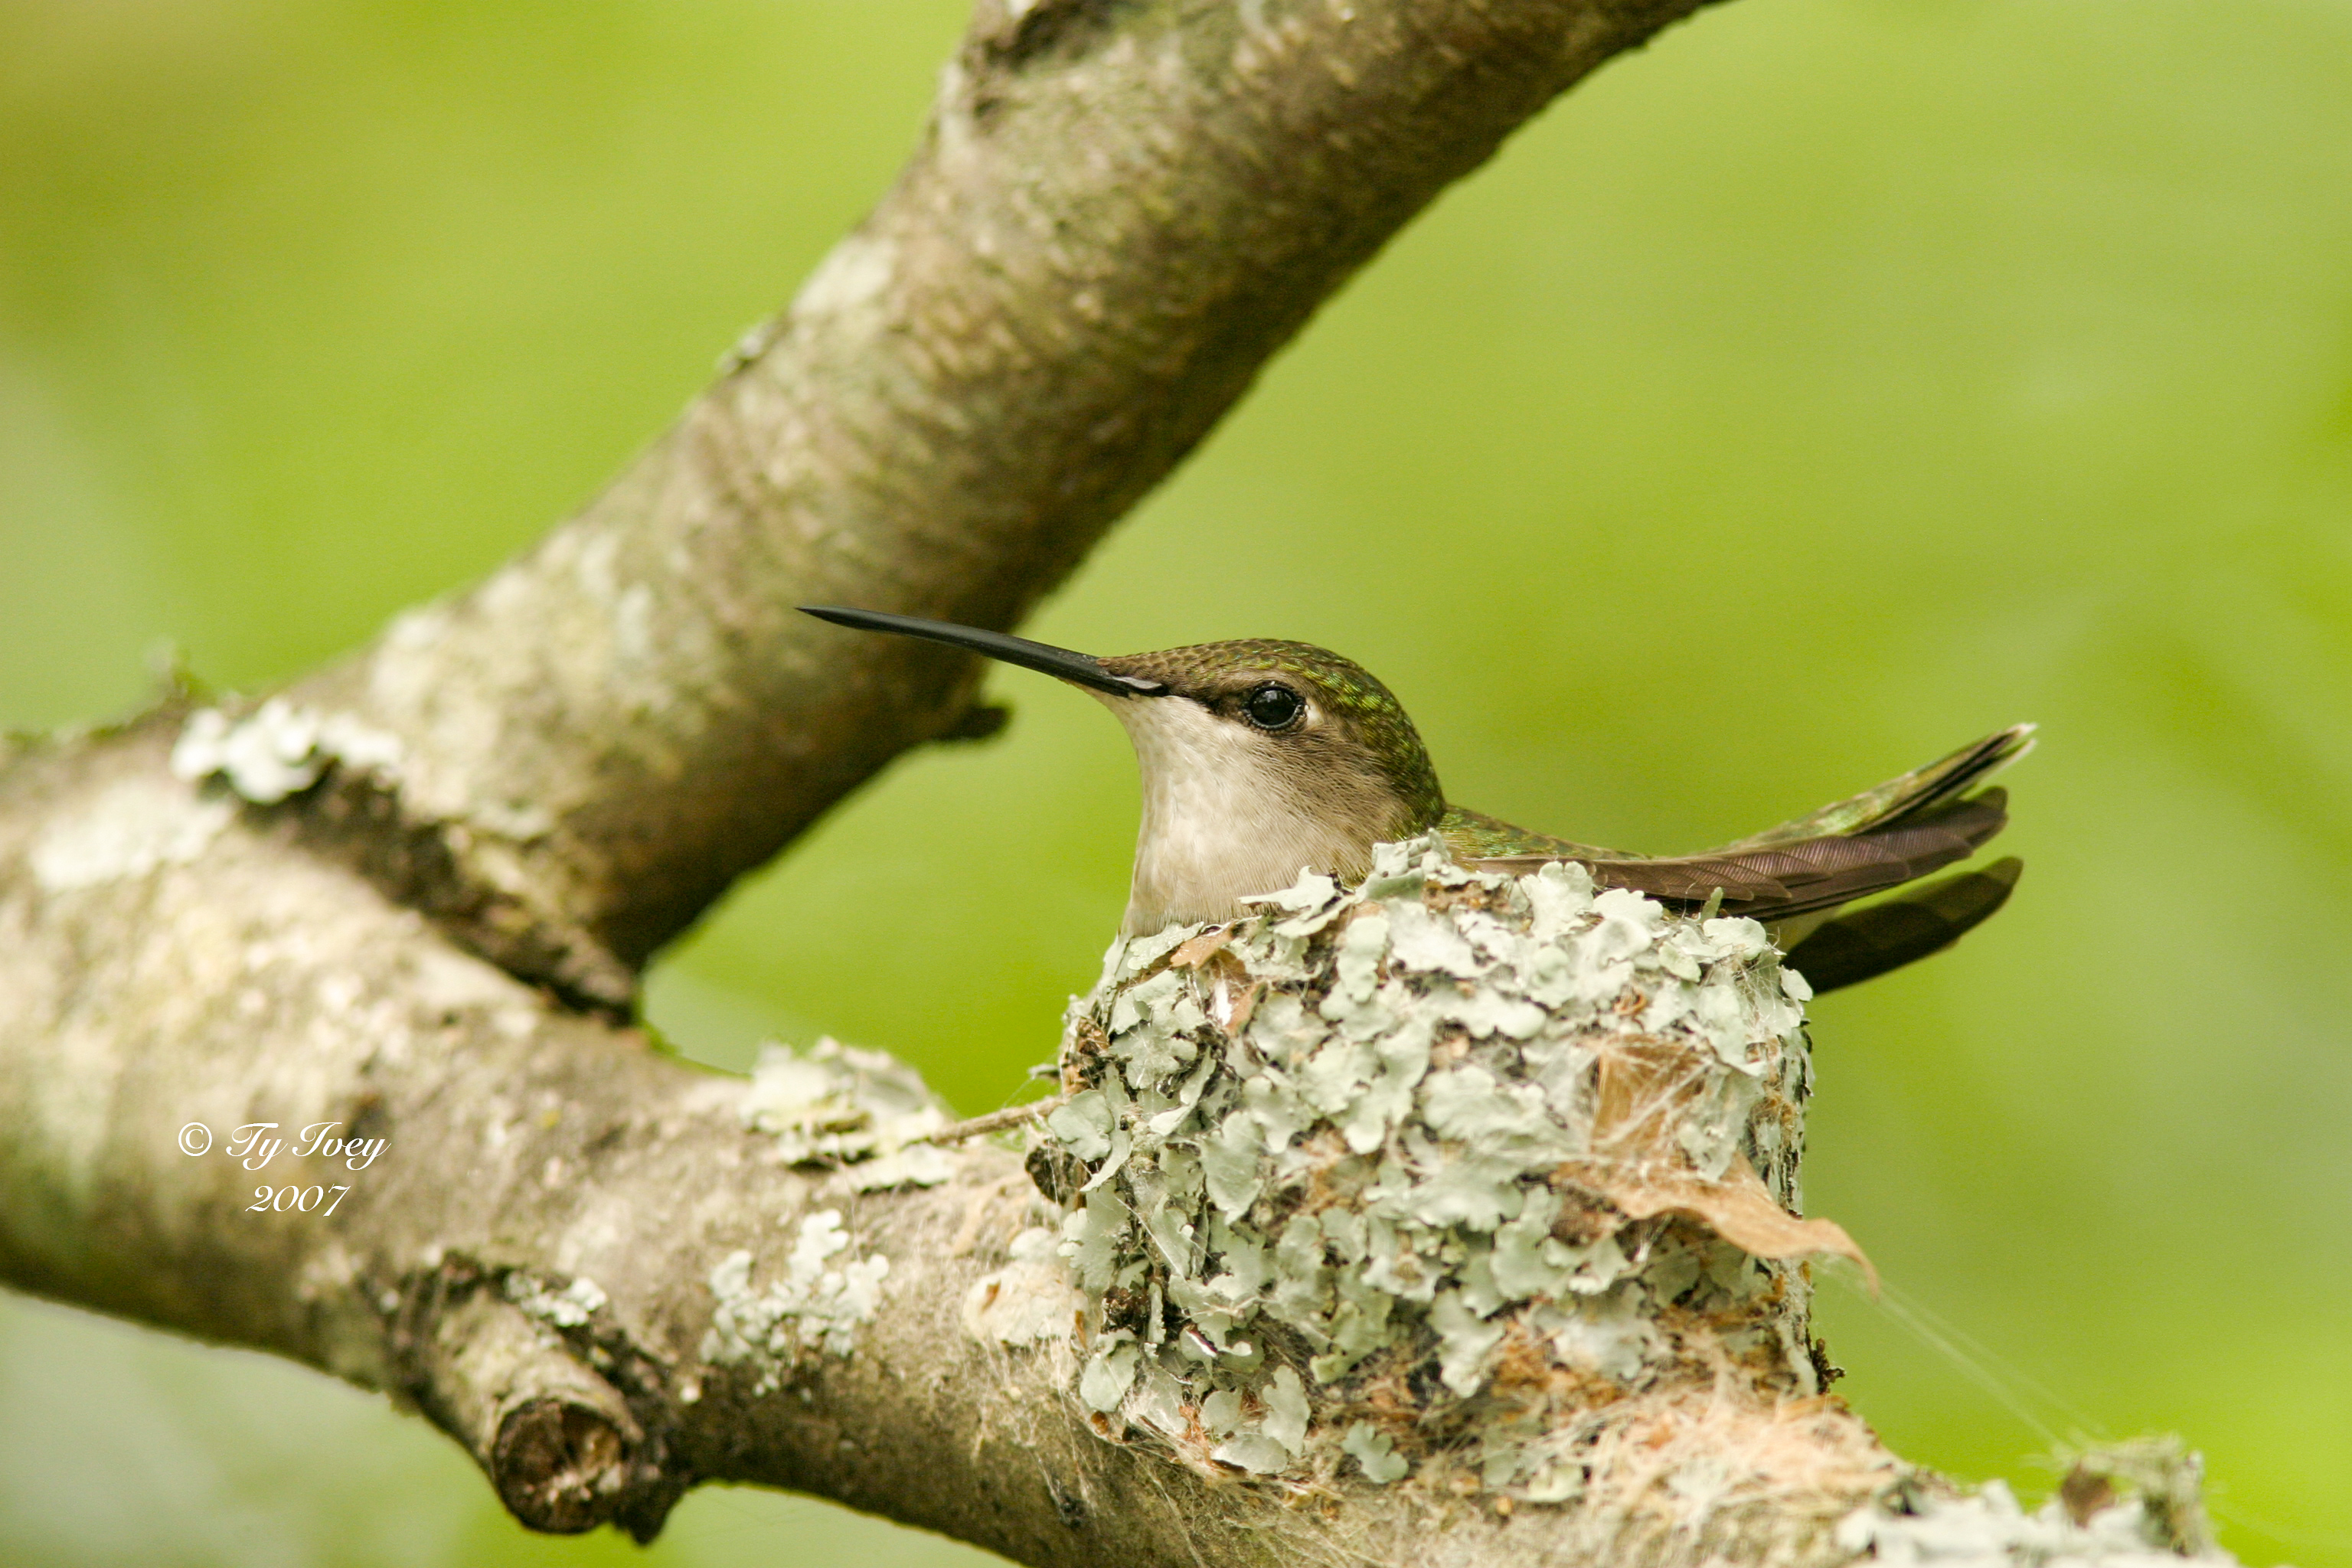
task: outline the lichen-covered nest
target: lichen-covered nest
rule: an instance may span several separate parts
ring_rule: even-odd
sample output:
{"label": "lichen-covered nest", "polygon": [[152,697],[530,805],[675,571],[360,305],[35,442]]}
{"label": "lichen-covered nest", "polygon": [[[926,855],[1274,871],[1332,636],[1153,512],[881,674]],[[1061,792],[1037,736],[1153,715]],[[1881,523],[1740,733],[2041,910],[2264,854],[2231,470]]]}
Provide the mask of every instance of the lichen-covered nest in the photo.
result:
{"label": "lichen-covered nest", "polygon": [[1180,928],[1114,945],[1097,989],[1073,1007],[1061,1065],[1069,1099],[1038,1133],[1030,1168],[1067,1210],[1061,1247],[1085,1295],[1088,1342],[1075,1392],[1107,1436],[1161,1442],[1196,1467],[1313,1482],[1351,1473],[1386,1484],[1422,1466],[1527,1500],[1566,1500],[1582,1487],[1589,1419],[1631,1393],[1745,1364],[1744,1379],[1804,1395],[1819,1390],[1801,1256],[1859,1252],[1834,1224],[1798,1219],[1797,1169],[1809,1073],[1801,1004],[1809,993],[1753,920],[1684,917],[1627,890],[1598,893],[1572,864],[1518,879],[1461,868],[1434,838],[1383,847],[1360,889],[1311,874],[1234,925]]}

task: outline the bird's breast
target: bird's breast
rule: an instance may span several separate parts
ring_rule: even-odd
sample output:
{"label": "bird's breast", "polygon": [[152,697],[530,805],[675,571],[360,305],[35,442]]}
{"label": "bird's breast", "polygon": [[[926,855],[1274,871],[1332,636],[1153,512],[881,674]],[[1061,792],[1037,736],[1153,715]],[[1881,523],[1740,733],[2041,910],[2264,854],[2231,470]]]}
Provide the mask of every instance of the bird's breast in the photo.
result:
{"label": "bird's breast", "polygon": [[1137,752],[1142,784],[1142,809],[1129,902],[1121,929],[1129,935],[1148,934],[1175,923],[1229,921],[1245,912],[1241,899],[1289,886],[1307,868],[1354,879],[1368,867],[1370,835],[1356,824],[1318,814],[1301,801],[1297,784],[1265,762],[1245,732],[1181,698],[1142,702],[1129,727]]}

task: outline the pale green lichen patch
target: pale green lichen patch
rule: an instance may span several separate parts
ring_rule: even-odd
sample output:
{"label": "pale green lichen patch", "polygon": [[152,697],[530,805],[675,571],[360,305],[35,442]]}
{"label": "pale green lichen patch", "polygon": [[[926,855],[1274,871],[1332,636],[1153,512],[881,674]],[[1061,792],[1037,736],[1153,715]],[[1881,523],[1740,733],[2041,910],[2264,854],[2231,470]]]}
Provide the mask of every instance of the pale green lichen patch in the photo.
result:
{"label": "pale green lichen patch", "polygon": [[699,1347],[703,1361],[719,1365],[749,1363],[759,1373],[754,1392],[766,1393],[780,1387],[798,1355],[808,1349],[844,1358],[854,1352],[857,1326],[872,1321],[879,1307],[889,1266],[887,1256],[856,1257],[839,1211],[826,1208],[802,1219],[782,1275],[760,1291],[752,1282],[754,1258],[748,1250],[735,1250],[712,1269],[709,1281],[715,1301],[711,1325]]}
{"label": "pale green lichen patch", "polygon": [[273,804],[314,786],[331,763],[370,773],[388,781],[396,776],[404,751],[398,738],[368,726],[345,712],[322,713],[272,697],[251,713],[235,721],[219,709],[201,709],[190,715],[173,747],[169,764],[174,776],[192,782],[219,775],[238,796],[257,804]]}
{"label": "pale green lichen patch", "polygon": [[1835,1539],[1844,1552],[1888,1563],[1944,1565],[1948,1568],[2007,1568],[2011,1565],[2067,1564],[2091,1568],[2177,1568],[2183,1561],[2231,1562],[2211,1541],[2201,1502],[2201,1463],[2173,1438],[2151,1438],[2111,1446],[2082,1456],[2056,1495],[2032,1514],[2025,1511],[2003,1482],[1993,1480],[1975,1492],[1954,1497],[1938,1487],[1900,1481],[1839,1522]]}
{"label": "pale green lichen patch", "polygon": [[740,1112],[746,1124],[774,1136],[780,1157],[792,1164],[837,1168],[853,1190],[868,1191],[908,1185],[937,1185],[949,1180],[953,1169],[945,1150],[920,1141],[949,1123],[947,1114],[916,1072],[887,1055],[843,1046],[828,1037],[803,1055],[778,1043],[762,1046]]}
{"label": "pale green lichen patch", "polygon": [[1261,901],[1265,912],[1224,928],[1184,927],[1114,946],[1097,991],[1074,1006],[1062,1067],[1071,1099],[1046,1121],[1032,1166],[1066,1206],[1060,1250],[1078,1277],[1091,1337],[1075,1392],[1101,1431],[1157,1440],[1196,1465],[1306,1480],[1348,1473],[1385,1484],[1435,1465],[1512,1497],[1558,1501],[1583,1484],[1577,1454],[1548,1439],[1568,1415],[1738,1360],[1769,1389],[1815,1393],[1803,1275],[1788,1261],[1815,1252],[1859,1253],[1837,1227],[1793,1214],[1808,1067],[1797,981],[1752,920],[1683,918],[1630,891],[1595,891],[1583,868],[1559,864],[1521,879],[1459,868],[1435,838],[1382,847],[1363,886],[1349,891],[1317,875]]}
{"label": "pale green lichen patch", "polygon": [[586,1325],[607,1302],[607,1295],[592,1279],[578,1276],[562,1290],[550,1290],[544,1283],[520,1271],[508,1276],[505,1285],[505,1296],[525,1313],[558,1328],[575,1328]]}

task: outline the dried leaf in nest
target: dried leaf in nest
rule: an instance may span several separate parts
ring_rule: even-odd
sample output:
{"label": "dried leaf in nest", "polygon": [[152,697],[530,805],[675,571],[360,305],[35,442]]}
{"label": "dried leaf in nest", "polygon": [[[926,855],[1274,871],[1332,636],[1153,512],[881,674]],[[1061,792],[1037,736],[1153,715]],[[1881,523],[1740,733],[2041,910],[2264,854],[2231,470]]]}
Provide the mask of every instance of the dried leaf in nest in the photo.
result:
{"label": "dried leaf in nest", "polygon": [[1578,1179],[1605,1194],[1634,1220],[1672,1213],[1696,1218],[1752,1257],[1783,1259],[1817,1255],[1843,1256],[1863,1268],[1874,1294],[1879,1287],[1874,1267],[1850,1236],[1833,1221],[1791,1215],[1776,1202],[1744,1153],[1736,1157],[1721,1180],[1708,1180],[1689,1170],[1659,1164],[1629,1167],[1598,1164],[1578,1171]]}
{"label": "dried leaf in nest", "polygon": [[1601,1052],[1596,1066],[1591,1128],[1594,1143],[1626,1155],[1663,1152],[1674,1147],[1675,1131],[1683,1124],[1685,1104],[1706,1087],[1706,1068],[1687,1042],[1639,1038],[1613,1043]]}
{"label": "dried leaf in nest", "polygon": [[1197,967],[1222,951],[1232,939],[1233,931],[1231,926],[1217,926],[1202,931],[1186,941],[1175,949],[1168,960],[1169,967],[1182,969]]}
{"label": "dried leaf in nest", "polygon": [[1267,987],[1263,981],[1241,984],[1221,979],[1213,998],[1213,1015],[1229,1037],[1237,1037],[1245,1029]]}

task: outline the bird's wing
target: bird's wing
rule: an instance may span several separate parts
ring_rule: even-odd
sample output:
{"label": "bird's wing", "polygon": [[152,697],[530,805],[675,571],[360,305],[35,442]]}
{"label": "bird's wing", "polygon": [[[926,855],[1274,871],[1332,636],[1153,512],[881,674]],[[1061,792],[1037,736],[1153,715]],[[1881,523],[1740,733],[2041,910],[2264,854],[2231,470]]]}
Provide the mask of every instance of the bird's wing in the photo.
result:
{"label": "bird's wing", "polygon": [[1528,830],[1481,813],[1449,805],[1436,828],[1458,858],[1467,864],[1509,858],[1525,860],[1530,867],[1552,860],[1636,860],[1647,858],[1633,853],[1565,840]]}
{"label": "bird's wing", "polygon": [[2036,725],[2025,723],[2004,728],[1928,764],[1804,816],[1717,847],[1709,853],[1719,855],[1779,846],[1830,836],[1851,836],[1874,830],[1929,811],[1965,794],[2032,750]]}
{"label": "bird's wing", "polygon": [[2002,907],[2021,873],[2022,860],[2008,857],[1980,870],[1957,873],[1826,921],[1788,951],[1784,963],[1802,973],[1816,995],[1853,984],[1942,951]]}
{"label": "bird's wing", "polygon": [[1995,787],[1967,799],[1907,805],[1863,832],[1738,847],[1685,857],[1641,859],[1561,843],[1536,850],[1481,856],[1471,862],[1483,868],[1525,874],[1549,861],[1574,860],[1588,867],[1597,885],[1629,889],[1668,902],[1702,905],[1720,893],[1720,913],[1776,921],[1830,908],[1910,881],[1970,855],[2006,824],[2005,794]]}

